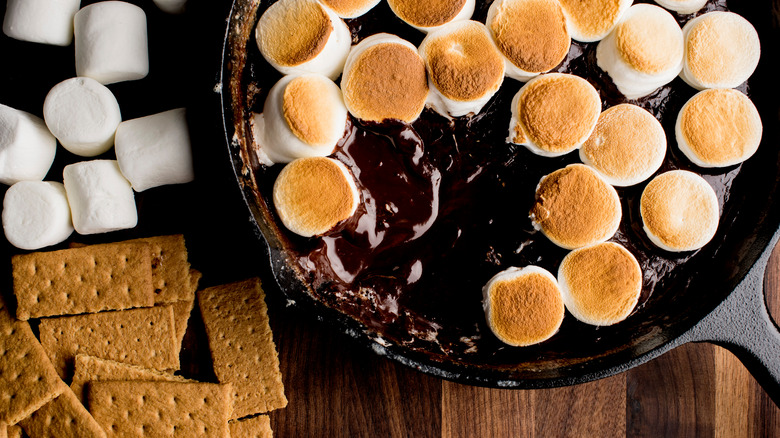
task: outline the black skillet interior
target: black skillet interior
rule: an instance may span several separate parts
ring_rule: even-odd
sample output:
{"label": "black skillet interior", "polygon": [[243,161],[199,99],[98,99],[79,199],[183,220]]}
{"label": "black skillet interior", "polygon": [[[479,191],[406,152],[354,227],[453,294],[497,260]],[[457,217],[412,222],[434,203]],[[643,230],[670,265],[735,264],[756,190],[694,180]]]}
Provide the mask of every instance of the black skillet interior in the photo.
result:
{"label": "black skillet interior", "polygon": [[[226,35],[222,82],[226,134],[235,171],[246,201],[258,227],[270,248],[272,266],[277,281],[288,297],[323,321],[334,324],[373,350],[431,374],[466,383],[493,386],[530,388],[556,386],[581,382],[616,373],[656,356],[672,346],[673,342],[721,303],[752,267],[780,224],[780,212],[775,203],[780,179],[780,158],[778,122],[780,88],[773,67],[779,33],[780,7],[777,1],[733,2],[729,6],[755,24],[762,41],[762,61],[748,84],[750,95],[762,115],[764,126],[764,137],[759,152],[739,169],[727,173],[734,180],[725,196],[724,209],[718,234],[706,248],[682,264],[673,280],[664,282],[661,290],[655,291],[632,317],[614,327],[595,329],[572,322],[564,337],[528,349],[494,348],[487,354],[449,355],[436,348],[411,348],[387,335],[377,342],[377,334],[383,334],[383,327],[368,328],[365,324],[317,299],[309,291],[288,251],[289,243],[264,197],[261,178],[255,178],[260,167],[248,149],[249,139],[247,119],[252,105],[247,94],[248,84],[258,73],[256,49],[252,35],[258,10],[268,5],[265,1],[235,0]],[[493,342],[486,334],[484,342]]]}

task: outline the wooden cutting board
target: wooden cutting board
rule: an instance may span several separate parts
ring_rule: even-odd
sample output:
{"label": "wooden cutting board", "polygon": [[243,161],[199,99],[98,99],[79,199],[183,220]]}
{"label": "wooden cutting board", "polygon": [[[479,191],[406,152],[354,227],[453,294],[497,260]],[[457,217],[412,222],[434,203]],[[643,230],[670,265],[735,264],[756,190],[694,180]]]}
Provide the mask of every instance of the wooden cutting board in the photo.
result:
{"label": "wooden cutting board", "polygon": [[[780,412],[739,361],[729,351],[710,344],[688,344],[626,373],[602,380],[572,387],[544,390],[504,390],[470,387],[433,378],[367,352],[349,341],[342,335],[279,305],[273,316],[274,333],[278,344],[289,406],[270,415],[275,437],[665,437],[722,437],[727,438],[780,436]],[[780,249],[776,249],[767,272],[766,287],[770,311],[780,317]]]}

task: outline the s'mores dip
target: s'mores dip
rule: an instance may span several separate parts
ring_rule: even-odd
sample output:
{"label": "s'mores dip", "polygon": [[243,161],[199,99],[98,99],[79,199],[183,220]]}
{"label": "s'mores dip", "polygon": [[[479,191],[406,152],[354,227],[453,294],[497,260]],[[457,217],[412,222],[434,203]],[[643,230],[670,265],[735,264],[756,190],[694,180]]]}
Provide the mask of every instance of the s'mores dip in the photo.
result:
{"label": "s'mores dip", "polygon": [[[601,0],[586,3],[566,0],[515,0],[435,2],[352,2],[320,1],[327,14],[334,12],[351,32],[350,45],[340,73],[281,72],[250,44],[248,102],[251,146],[258,164],[250,170],[293,267],[314,298],[372,328],[382,341],[464,358],[503,355],[521,360],[549,353],[572,339],[595,342],[636,327],[644,312],[676,277],[688,275],[687,261],[705,259],[721,245],[717,229],[737,175],[761,154],[761,100],[751,103],[750,87],[743,81],[734,89],[717,88],[701,93],[680,77],[688,51],[685,24],[726,8],[724,2],[710,2],[694,14],[645,1]],[[675,220],[699,212],[702,228],[682,230],[688,240],[675,242]],[[516,301],[530,290],[544,290],[545,305],[521,307]],[[697,209],[674,209],[680,199],[696,200]],[[292,0],[281,0],[257,11],[260,22],[275,6]],[[675,172],[687,172],[672,184],[659,184]],[[354,14],[340,8],[354,5]]]}

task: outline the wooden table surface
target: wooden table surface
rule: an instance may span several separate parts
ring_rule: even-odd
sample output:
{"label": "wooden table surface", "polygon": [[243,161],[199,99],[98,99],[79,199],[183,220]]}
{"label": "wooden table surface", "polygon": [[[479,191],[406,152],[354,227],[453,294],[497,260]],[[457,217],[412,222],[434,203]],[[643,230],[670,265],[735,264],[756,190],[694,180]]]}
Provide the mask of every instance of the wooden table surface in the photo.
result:
{"label": "wooden table surface", "polygon": [[[711,344],[688,344],[628,372],[602,380],[576,386],[544,390],[512,390],[471,387],[431,377],[376,355],[352,343],[347,337],[277,302],[273,295],[279,292],[269,285],[272,319],[289,405],[284,409],[271,413],[271,423],[276,437],[588,437],[722,437],[727,438],[780,436],[780,411],[730,351]],[[780,250],[774,251],[766,277],[767,300],[775,320],[780,314]]]}

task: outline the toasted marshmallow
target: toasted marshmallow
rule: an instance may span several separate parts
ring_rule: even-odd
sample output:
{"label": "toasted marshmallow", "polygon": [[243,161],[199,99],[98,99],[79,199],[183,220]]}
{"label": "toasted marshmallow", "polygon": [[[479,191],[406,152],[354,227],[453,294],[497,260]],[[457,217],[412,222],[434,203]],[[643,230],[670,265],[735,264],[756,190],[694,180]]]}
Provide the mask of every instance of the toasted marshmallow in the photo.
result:
{"label": "toasted marshmallow", "polygon": [[417,119],[425,107],[429,92],[425,63],[418,53],[417,48],[409,42],[394,35],[382,33],[370,36],[354,47],[349,54],[341,81],[341,87],[348,110],[355,118],[367,121],[377,122],[392,119],[410,123]]}
{"label": "toasted marshmallow", "polygon": [[545,269],[533,265],[522,268],[513,267],[497,274],[483,287],[483,306],[488,326],[498,339],[509,345],[518,347],[534,345],[549,339],[559,330],[564,317],[564,305],[556,279]]}
{"label": "toasted marshmallow", "polygon": [[285,76],[272,87],[266,100],[263,113],[253,115],[253,132],[260,161],[267,165],[278,163],[288,163],[299,158],[331,155],[339,140],[343,137],[348,116],[341,92],[337,85],[325,76],[314,74],[300,76]]}
{"label": "toasted marshmallow", "polygon": [[665,8],[676,12],[679,14],[692,14],[700,10],[707,2],[707,0],[655,0],[655,2]]}
{"label": "toasted marshmallow", "polygon": [[569,253],[560,264],[558,272],[558,282],[566,308],[576,319],[587,324],[599,326],[607,326],[615,324],[626,319],[636,306],[642,289],[642,270],[635,257],[625,247],[613,242],[604,242],[575,250]]}
{"label": "toasted marshmallow", "polygon": [[638,106],[627,104],[620,104],[602,112],[592,134],[579,150],[581,161],[596,170],[606,181],[614,186],[629,186],[637,184],[651,177],[662,165],[666,152],[667,145],[666,134],[661,124],[652,114]]}
{"label": "toasted marshmallow", "polygon": [[475,0],[429,0],[425,1],[413,0],[388,0],[388,4],[393,11],[400,19],[416,29],[425,32],[429,32],[449,23],[464,20],[469,20],[474,12],[476,3]]}
{"label": "toasted marshmallow", "polygon": [[428,35],[420,45],[419,52],[425,62],[428,72],[430,93],[429,98],[429,105],[442,115],[457,117],[473,113],[479,113],[484,106],[498,90],[503,82],[505,67],[504,60],[494,44],[486,27],[481,23],[474,21],[458,21],[444,26]]}
{"label": "toasted marshmallow", "polygon": [[510,122],[508,142],[523,145],[536,154],[547,157],[560,156],[579,148],[590,136],[598,120],[601,109],[601,99],[595,88],[583,78],[569,74],[551,73],[535,78],[522,87],[512,101],[512,117]]}
{"label": "toasted marshmallow", "polygon": [[620,200],[614,188],[605,181],[590,167],[580,164],[572,164],[542,178],[536,190],[536,201],[530,213],[533,226],[539,230],[555,244],[565,249],[574,249],[605,241],[614,235],[618,228],[622,214]]}
{"label": "toasted marshmallow", "polygon": [[43,120],[29,113],[0,104],[0,183],[10,185],[20,181],[40,181],[46,176],[54,160],[57,141],[47,128]]}
{"label": "toasted marshmallow", "polygon": [[122,120],[119,104],[111,91],[94,79],[83,77],[79,77],[66,80],[54,86],[47,95],[44,104],[44,119],[48,127],[65,149],[79,156],[92,157],[108,151],[114,143],[114,138],[117,127]]}
{"label": "toasted marshmallow", "polygon": [[295,74],[318,73],[335,80],[340,75],[351,46],[351,33],[344,22],[338,15],[315,0],[281,0],[268,7],[258,21],[255,33],[258,48],[265,59],[276,69],[284,74]]}
{"label": "toasted marshmallow", "polygon": [[678,116],[675,128],[676,139],[680,150],[695,164],[702,167],[724,167],[740,163],[751,157],[757,150],[761,141],[763,128],[759,113],[750,99],[739,91],[731,89],[712,89],[699,92],[684,105]]}
{"label": "toasted marshmallow", "polygon": [[121,1],[103,1],[83,7],[74,17],[76,68],[77,76],[91,77],[104,85],[124,81],[141,79],[147,76],[149,71],[149,62],[146,15],[141,7]]}
{"label": "toasted marshmallow", "polygon": [[73,38],[73,19],[80,6],[80,0],[8,0],[3,23],[3,32],[8,36],[18,40],[62,46],[66,46],[70,44]]}
{"label": "toasted marshmallow", "polygon": [[690,251],[701,248],[711,240],[717,230],[719,219],[719,207],[717,197],[712,187],[701,176],[688,171],[676,170],[661,174],[652,180],[645,189],[640,200],[640,211],[645,232],[653,243],[664,250],[675,252]]}
{"label": "toasted marshmallow", "polygon": [[138,219],[134,195],[131,185],[122,174],[116,160],[94,160],[80,162],[66,166],[63,171],[63,179],[71,211],[74,228],[78,233],[84,235],[108,232],[136,227]]}
{"label": "toasted marshmallow", "polygon": [[499,50],[506,59],[506,76],[524,82],[540,74],[551,70],[560,64],[568,53],[571,42],[567,27],[566,19],[560,4],[557,0],[495,0],[489,9],[486,24]]}
{"label": "toasted marshmallow", "polygon": [[683,57],[683,35],[678,23],[671,14],[658,6],[647,4],[637,4],[628,9],[612,32],[598,44],[596,53],[598,66],[608,74],[620,92],[630,99],[636,99],[650,94],[658,88],[672,81],[681,72]]}
{"label": "toasted marshmallow", "polygon": [[346,19],[358,17],[366,13],[378,4],[381,0],[320,0],[322,4],[328,7],[336,13],[340,17]]}
{"label": "toasted marshmallow", "polygon": [[306,237],[324,234],[341,222],[351,217],[356,211],[360,198],[353,176],[344,164],[334,159],[322,157],[300,158],[285,166],[277,178],[273,188],[273,199],[276,210],[284,226],[296,234]]}
{"label": "toasted marshmallow", "polygon": [[701,15],[689,21],[683,28],[685,47],[684,63],[680,76],[686,83],[699,90],[710,88],[735,88],[747,80],[754,72],[758,64],[761,52],[758,34],[752,24],[738,14],[728,12],[716,11]]}
{"label": "toasted marshmallow", "polygon": [[606,37],[617,24],[620,18],[631,5],[633,0],[600,0],[583,2],[582,0],[559,0],[562,5],[572,39],[582,42],[591,42],[598,41]]}
{"label": "toasted marshmallow", "polygon": [[28,250],[34,250],[60,243],[69,237],[74,230],[72,223],[70,209],[63,184],[58,182],[30,181],[22,181],[11,186],[6,193],[3,202],[2,221],[4,233],[8,241],[17,248]]}

